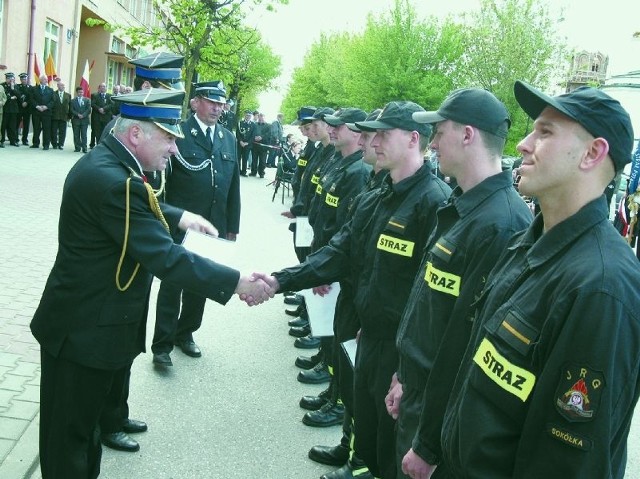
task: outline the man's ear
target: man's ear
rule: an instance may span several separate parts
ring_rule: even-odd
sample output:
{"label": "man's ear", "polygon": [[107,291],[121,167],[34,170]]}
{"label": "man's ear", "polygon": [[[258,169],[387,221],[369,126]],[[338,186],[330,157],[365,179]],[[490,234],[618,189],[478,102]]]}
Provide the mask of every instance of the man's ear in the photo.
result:
{"label": "man's ear", "polygon": [[590,170],[600,165],[608,157],[609,147],[607,140],[601,137],[598,137],[589,142],[580,164],[581,169]]}

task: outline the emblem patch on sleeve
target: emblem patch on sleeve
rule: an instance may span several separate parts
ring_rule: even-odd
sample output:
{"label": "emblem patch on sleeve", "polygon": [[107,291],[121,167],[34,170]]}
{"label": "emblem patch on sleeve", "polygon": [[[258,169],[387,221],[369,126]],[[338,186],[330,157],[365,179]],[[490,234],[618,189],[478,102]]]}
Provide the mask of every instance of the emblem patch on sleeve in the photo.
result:
{"label": "emblem patch on sleeve", "polygon": [[596,415],[605,385],[605,381],[603,373],[589,368],[571,363],[567,363],[563,369],[559,383],[556,392],[556,408],[561,415],[570,422],[583,422],[592,420]]}

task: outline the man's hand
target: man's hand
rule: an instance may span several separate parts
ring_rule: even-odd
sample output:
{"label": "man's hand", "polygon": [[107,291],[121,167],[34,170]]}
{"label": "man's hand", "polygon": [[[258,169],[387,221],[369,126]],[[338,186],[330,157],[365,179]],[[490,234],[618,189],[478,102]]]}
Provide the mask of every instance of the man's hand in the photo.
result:
{"label": "man's hand", "polygon": [[429,479],[435,470],[437,466],[431,465],[429,464],[416,454],[413,449],[410,449],[404,457],[402,461],[402,471],[413,479]]}
{"label": "man's hand", "polygon": [[312,290],[314,294],[323,297],[330,292],[332,286],[328,285],[320,285],[322,286],[313,287]]}
{"label": "man's hand", "polygon": [[274,296],[275,291],[265,282],[261,279],[253,275],[251,276],[241,276],[235,291],[239,296],[241,300],[246,302],[250,306],[261,304]]}
{"label": "man's hand", "polygon": [[292,219],[296,218],[296,216],[288,210],[281,213],[281,216],[288,217],[286,218]]}
{"label": "man's hand", "polygon": [[178,226],[181,229],[185,231],[188,229],[190,229],[216,237],[218,237],[218,230],[207,220],[201,216],[187,211],[184,212],[180,219]]}
{"label": "man's hand", "polygon": [[263,273],[253,272],[252,276],[255,280],[259,279],[265,282],[272,290],[274,294],[280,290],[280,285],[278,281],[274,276]]}
{"label": "man's hand", "polygon": [[388,412],[391,417],[395,420],[397,420],[399,412],[399,408],[401,400],[403,393],[403,389],[402,384],[398,381],[397,377],[397,373],[393,373],[391,384],[387,394],[385,398],[385,404]]}

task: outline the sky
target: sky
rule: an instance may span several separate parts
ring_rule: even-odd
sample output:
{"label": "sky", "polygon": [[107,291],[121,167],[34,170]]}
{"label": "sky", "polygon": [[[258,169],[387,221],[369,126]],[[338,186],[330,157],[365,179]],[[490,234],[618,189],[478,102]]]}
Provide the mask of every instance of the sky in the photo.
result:
{"label": "sky", "polygon": [[[303,64],[304,56],[312,44],[320,38],[321,33],[340,32],[359,32],[364,29],[368,12],[378,15],[389,11],[393,6],[393,0],[290,0],[288,5],[278,7],[276,13],[265,13],[249,16],[249,23],[257,27],[262,34],[264,40],[282,60],[282,74],[278,81],[278,88],[264,93],[260,96],[260,110],[265,112],[267,119],[274,119],[284,95],[293,70]],[[555,0],[551,2],[552,15],[557,19],[558,34],[567,39],[568,46],[579,50],[598,51],[610,56],[607,77],[640,69],[640,39],[632,39],[633,33],[640,31],[640,18],[631,6],[632,0]],[[420,18],[426,18],[432,15],[439,18],[471,11],[477,11],[480,7],[480,0],[411,0]]]}

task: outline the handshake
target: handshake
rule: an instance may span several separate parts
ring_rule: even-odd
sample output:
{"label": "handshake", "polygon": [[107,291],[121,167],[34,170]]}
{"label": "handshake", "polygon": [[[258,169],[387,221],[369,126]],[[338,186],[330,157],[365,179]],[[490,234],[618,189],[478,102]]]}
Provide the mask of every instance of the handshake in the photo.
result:
{"label": "handshake", "polygon": [[240,299],[250,306],[258,305],[274,297],[275,293],[279,290],[280,286],[276,278],[270,275],[263,273],[254,273],[249,276],[241,276],[235,291],[238,295]]}

